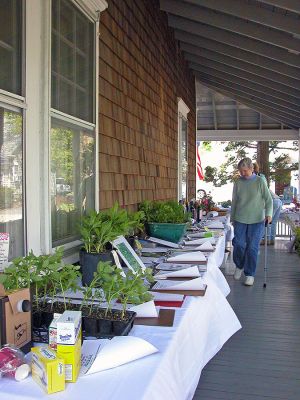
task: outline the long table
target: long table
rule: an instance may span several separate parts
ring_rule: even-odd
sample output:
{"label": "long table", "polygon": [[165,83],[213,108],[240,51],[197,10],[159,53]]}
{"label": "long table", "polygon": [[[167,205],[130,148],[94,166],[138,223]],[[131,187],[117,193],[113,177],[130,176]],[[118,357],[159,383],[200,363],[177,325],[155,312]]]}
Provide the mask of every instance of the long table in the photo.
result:
{"label": "long table", "polygon": [[[163,400],[167,399],[178,400],[192,399],[200,377],[202,369],[232,335],[242,327],[225,296],[229,293],[229,287],[222,273],[218,268],[221,257],[221,249],[224,245],[225,237],[218,240],[216,248],[220,253],[215,252],[210,255],[208,262],[208,271],[203,278],[208,286],[205,297],[187,297],[181,308],[177,308],[173,327],[162,327],[134,326],[130,334],[145,339],[158,348],[159,352],[155,354],[119,367],[96,374],[79,378],[76,384],[68,384],[66,391],[51,395],[52,400],[82,400],[86,399],[97,400]],[[0,398],[4,400],[20,400],[49,399],[32,379],[28,379],[19,383],[6,379],[0,379]]]}

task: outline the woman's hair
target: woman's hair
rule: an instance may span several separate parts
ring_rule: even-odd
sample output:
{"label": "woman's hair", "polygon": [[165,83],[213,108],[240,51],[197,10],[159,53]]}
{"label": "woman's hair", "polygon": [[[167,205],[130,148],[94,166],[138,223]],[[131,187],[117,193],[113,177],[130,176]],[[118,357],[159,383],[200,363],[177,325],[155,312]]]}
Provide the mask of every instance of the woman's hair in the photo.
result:
{"label": "woman's hair", "polygon": [[260,167],[257,161],[253,163],[253,168],[255,173],[258,174],[260,169]]}
{"label": "woman's hair", "polygon": [[251,159],[247,157],[240,160],[240,162],[238,164],[238,169],[243,168],[247,168],[251,169],[253,168],[253,164]]}

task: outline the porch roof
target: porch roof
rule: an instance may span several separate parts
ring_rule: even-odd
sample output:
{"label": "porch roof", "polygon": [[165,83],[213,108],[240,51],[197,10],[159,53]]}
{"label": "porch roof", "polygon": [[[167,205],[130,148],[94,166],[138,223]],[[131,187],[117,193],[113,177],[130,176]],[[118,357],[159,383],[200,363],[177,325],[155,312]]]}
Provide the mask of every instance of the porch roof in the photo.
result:
{"label": "porch roof", "polygon": [[[197,113],[198,131],[203,141],[203,130],[209,139],[213,136],[215,141],[226,136],[230,140],[249,135],[254,138],[267,140],[274,139],[299,139],[300,121],[300,4],[298,0],[210,0],[160,0],[160,9],[167,12],[169,26],[175,29],[175,35],[196,78]],[[227,135],[231,130],[231,136]]]}

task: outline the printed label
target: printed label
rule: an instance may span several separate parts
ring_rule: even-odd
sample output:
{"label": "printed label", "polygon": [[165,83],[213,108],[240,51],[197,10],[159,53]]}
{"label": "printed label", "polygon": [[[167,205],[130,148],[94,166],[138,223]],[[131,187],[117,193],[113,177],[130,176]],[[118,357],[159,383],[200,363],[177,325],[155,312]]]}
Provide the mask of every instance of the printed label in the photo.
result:
{"label": "printed label", "polygon": [[73,373],[73,369],[72,364],[66,364],[65,367],[65,380],[72,380]]}

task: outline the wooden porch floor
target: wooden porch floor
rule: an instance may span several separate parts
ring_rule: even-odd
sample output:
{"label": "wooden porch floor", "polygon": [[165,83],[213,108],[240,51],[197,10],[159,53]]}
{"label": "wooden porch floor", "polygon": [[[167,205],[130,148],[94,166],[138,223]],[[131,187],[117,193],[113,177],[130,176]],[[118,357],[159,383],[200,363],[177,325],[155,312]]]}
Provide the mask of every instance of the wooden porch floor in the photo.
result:
{"label": "wooden porch floor", "polygon": [[262,245],[256,280],[253,287],[245,287],[241,281],[234,281],[233,276],[226,276],[232,290],[228,299],[241,322],[243,328],[228,341],[222,349],[203,370],[199,384],[193,400],[266,400],[270,399],[291,400],[300,400],[300,258],[295,254],[290,254],[285,250],[284,241],[276,240],[275,246],[268,246],[268,270],[267,289],[263,288],[263,275],[264,249]]}

